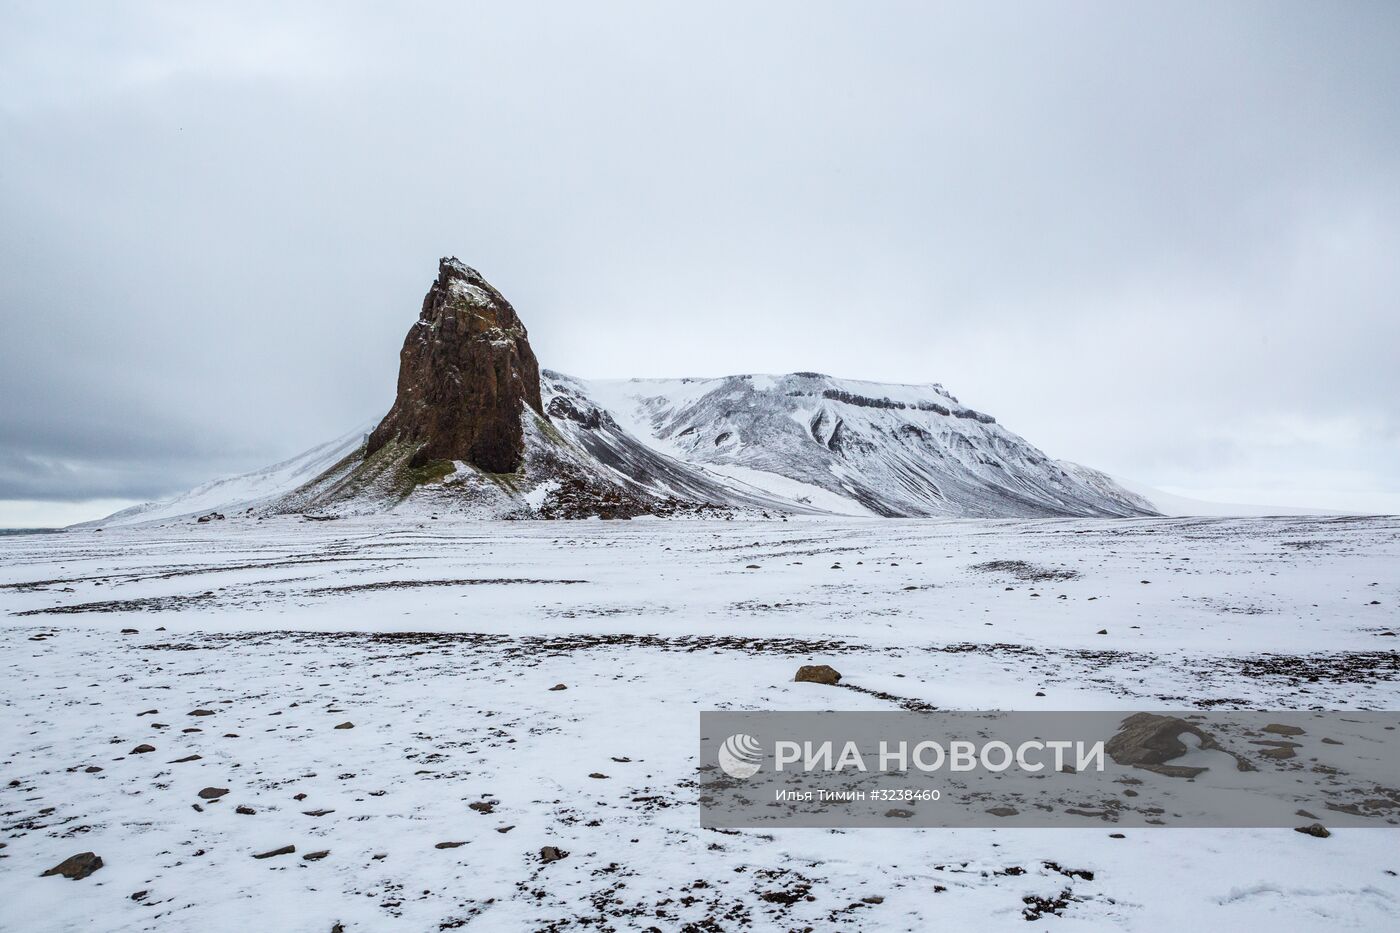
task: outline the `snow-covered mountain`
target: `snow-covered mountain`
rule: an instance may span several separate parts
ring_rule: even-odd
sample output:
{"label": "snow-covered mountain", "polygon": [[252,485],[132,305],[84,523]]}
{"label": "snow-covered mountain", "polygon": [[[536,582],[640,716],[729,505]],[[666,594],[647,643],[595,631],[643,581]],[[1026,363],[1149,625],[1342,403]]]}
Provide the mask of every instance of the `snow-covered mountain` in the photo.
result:
{"label": "snow-covered mountain", "polygon": [[229,515],[299,512],[318,516],[406,509],[517,517],[551,517],[571,514],[550,504],[569,489],[569,477],[583,477],[614,492],[633,514],[674,511],[677,504],[746,511],[885,516],[997,517],[1145,515],[1157,511],[1152,502],[1093,469],[1051,458],[985,414],[966,407],[940,385],[881,384],[806,373],[692,379],[583,380],[544,369],[540,386],[546,416],[523,412],[526,458],[516,475],[486,473],[462,462],[406,480],[402,469],[366,470],[363,451],[372,423],[265,470],[210,483],[169,500],[133,507],[97,523],[108,525],[188,519],[211,512]]}
{"label": "snow-covered mountain", "polygon": [[936,384],[894,385],[839,379],[813,372],[669,380],[582,380],[539,368],[524,325],[512,304],[474,269],[454,257],[444,257],[402,345],[396,400],[385,418],[273,467],[213,483],[163,502],[134,507],[109,517],[104,524],[293,513],[325,518],[405,509],[483,517],[558,518],[693,514],[707,511],[962,517],[1130,516],[1156,513],[1152,504],[1098,471],[1055,460]]}

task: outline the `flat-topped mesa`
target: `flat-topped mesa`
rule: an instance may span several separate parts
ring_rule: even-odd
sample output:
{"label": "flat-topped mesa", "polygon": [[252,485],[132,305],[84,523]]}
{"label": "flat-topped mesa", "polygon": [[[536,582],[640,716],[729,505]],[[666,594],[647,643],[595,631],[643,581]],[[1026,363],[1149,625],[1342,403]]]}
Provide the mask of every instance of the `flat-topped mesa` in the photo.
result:
{"label": "flat-topped mesa", "polygon": [[524,326],[510,303],[473,268],[453,257],[440,259],[438,277],[425,296],[419,319],[408,332],[401,352],[396,401],[368,439],[366,459],[392,442],[416,449],[408,463],[414,468],[435,460],[465,461],[488,473],[509,473],[519,469],[525,452],[521,414],[526,404],[542,416],[539,368]]}

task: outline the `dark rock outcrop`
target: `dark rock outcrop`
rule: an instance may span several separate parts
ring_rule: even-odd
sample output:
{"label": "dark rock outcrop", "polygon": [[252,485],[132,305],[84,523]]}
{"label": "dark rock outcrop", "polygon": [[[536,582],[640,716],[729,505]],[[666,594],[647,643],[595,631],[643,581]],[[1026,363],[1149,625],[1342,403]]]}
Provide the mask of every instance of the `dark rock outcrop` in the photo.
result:
{"label": "dark rock outcrop", "polygon": [[521,416],[526,405],[542,416],[539,367],[528,341],[526,330],[510,303],[475,270],[453,258],[441,259],[437,279],[425,297],[420,317],[410,330],[402,347],[396,400],[391,410],[369,436],[365,454],[367,459],[393,442],[415,450],[407,464],[414,469],[438,461],[462,460],[490,473],[511,473],[520,467],[525,452]]}
{"label": "dark rock outcrop", "polygon": [[547,409],[548,416],[555,419],[564,419],[578,423],[585,428],[594,430],[614,424],[611,416],[601,409],[581,403],[562,394],[551,399]]}

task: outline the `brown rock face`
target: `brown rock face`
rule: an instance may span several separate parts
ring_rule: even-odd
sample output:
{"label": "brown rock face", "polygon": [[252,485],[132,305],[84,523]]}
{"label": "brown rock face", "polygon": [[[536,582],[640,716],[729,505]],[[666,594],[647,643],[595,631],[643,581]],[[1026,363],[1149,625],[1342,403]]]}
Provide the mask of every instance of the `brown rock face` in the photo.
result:
{"label": "brown rock face", "polygon": [[408,333],[401,352],[397,397],[391,410],[369,437],[366,457],[394,441],[419,448],[408,463],[414,468],[436,460],[463,460],[487,472],[510,473],[520,466],[525,449],[520,416],[526,404],[542,415],[538,364],[527,340],[527,332],[510,303],[475,271],[455,258],[441,259],[438,277],[426,295],[420,317]]}

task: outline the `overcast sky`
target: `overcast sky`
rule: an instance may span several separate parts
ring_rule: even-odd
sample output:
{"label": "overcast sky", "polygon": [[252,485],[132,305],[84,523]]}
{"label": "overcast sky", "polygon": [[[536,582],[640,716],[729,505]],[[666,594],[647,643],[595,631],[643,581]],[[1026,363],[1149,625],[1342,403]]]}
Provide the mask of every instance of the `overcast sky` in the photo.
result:
{"label": "overcast sky", "polygon": [[1400,3],[1270,3],[967,3],[441,4],[0,4],[0,525],[59,523],[102,515],[117,500],[150,499],[286,457],[382,414],[392,401],[398,351],[442,254],[478,267],[518,308],[542,365],[589,378],[812,370],[883,381],[938,382],[1048,452],[1145,483],[1215,500],[1400,512]]}

